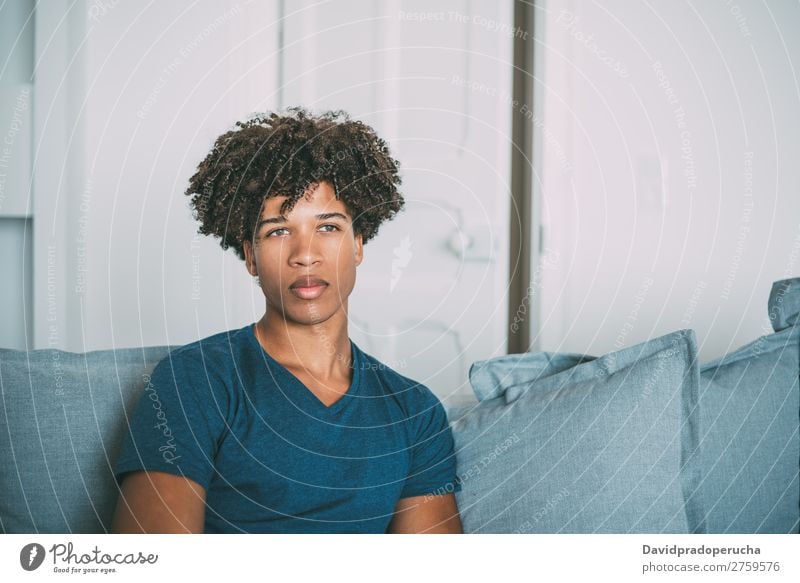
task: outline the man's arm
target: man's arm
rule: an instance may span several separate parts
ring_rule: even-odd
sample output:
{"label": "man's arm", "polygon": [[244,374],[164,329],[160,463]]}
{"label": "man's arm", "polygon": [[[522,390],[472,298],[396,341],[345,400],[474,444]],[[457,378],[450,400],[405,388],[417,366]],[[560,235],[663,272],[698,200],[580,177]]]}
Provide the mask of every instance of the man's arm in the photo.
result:
{"label": "man's arm", "polygon": [[153,471],[137,471],[126,475],[121,485],[121,495],[117,503],[111,529],[112,533],[202,533],[204,529],[205,501],[206,495],[205,489],[193,480],[163,472]]}
{"label": "man's arm", "polygon": [[444,495],[430,496],[418,496],[400,499],[397,505],[388,529],[389,533],[441,533],[458,534],[462,533],[462,527],[454,493]]}

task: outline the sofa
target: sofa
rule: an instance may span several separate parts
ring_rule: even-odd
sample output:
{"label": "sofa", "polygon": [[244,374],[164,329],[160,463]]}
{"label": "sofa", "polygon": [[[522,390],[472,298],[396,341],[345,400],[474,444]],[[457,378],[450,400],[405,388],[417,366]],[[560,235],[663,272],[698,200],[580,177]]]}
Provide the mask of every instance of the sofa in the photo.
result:
{"label": "sofa", "polygon": [[[473,363],[468,373],[477,403],[447,409],[456,445],[458,501],[465,533],[797,533],[800,522],[800,278],[776,281],[767,303],[772,332],[713,362],[699,364],[694,330],[684,329],[602,356],[532,351]],[[119,492],[111,471],[127,428],[126,420],[144,390],[153,367],[176,345],[74,353],[48,349],[25,352],[0,348],[0,465],[0,530],[4,533],[108,533]],[[446,484],[441,491],[456,491],[456,484]]]}

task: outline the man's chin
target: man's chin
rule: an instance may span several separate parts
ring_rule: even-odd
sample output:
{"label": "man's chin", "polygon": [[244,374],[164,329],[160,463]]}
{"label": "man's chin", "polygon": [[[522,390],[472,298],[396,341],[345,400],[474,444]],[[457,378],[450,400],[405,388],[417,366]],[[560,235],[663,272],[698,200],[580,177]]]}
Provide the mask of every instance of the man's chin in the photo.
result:
{"label": "man's chin", "polygon": [[297,325],[312,326],[322,324],[328,321],[337,311],[330,308],[324,308],[312,302],[308,302],[305,306],[294,306],[284,310],[283,315],[286,321]]}

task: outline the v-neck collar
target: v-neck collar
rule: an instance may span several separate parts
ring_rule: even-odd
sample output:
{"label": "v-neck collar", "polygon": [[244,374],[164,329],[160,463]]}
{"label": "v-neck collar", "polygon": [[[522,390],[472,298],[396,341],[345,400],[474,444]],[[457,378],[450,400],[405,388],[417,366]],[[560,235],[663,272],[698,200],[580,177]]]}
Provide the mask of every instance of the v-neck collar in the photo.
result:
{"label": "v-neck collar", "polygon": [[350,338],[351,350],[351,359],[353,370],[353,377],[347,391],[335,402],[329,406],[325,405],[311,390],[290,371],[267,352],[258,340],[255,334],[255,322],[247,326],[247,335],[256,348],[266,357],[270,367],[274,366],[293,382],[294,388],[279,387],[287,398],[302,410],[309,411],[309,407],[330,414],[336,413],[347,406],[352,397],[356,397],[360,386],[360,360],[359,349]]}

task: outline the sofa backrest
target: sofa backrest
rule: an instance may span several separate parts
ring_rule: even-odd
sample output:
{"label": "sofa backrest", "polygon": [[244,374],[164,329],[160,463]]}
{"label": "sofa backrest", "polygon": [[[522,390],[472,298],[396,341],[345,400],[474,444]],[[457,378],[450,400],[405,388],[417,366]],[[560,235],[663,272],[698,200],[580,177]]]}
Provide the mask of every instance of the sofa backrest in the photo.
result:
{"label": "sofa backrest", "polygon": [[74,353],[51,349],[28,351],[0,349],[0,393],[3,399],[0,420],[0,531],[7,533],[108,533],[119,491],[112,476],[112,466],[127,427],[126,418],[143,392],[152,368],[176,346],[150,347]]}

